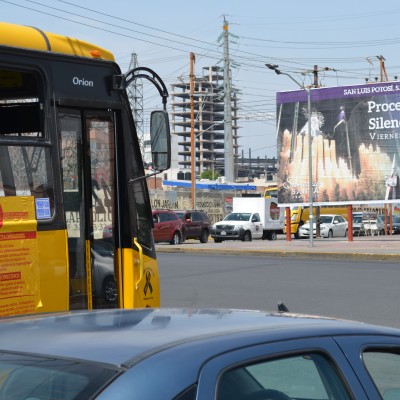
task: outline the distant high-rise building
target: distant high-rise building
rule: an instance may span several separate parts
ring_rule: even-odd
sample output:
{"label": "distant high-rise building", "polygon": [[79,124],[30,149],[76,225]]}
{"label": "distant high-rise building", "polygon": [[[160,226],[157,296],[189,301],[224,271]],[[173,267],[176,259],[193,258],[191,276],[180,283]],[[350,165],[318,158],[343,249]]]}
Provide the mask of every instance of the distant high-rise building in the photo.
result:
{"label": "distant high-rise building", "polygon": [[[221,67],[216,66],[204,67],[202,76],[194,80],[194,111],[195,159],[195,170],[197,177],[205,170],[217,171],[224,176],[224,98],[223,71]],[[178,164],[182,170],[190,170],[191,166],[191,113],[190,82],[181,79],[179,83],[172,84],[171,103],[171,129],[173,134],[178,136]],[[238,104],[237,91],[231,87],[232,133],[235,171],[234,172],[237,179],[238,139]]]}

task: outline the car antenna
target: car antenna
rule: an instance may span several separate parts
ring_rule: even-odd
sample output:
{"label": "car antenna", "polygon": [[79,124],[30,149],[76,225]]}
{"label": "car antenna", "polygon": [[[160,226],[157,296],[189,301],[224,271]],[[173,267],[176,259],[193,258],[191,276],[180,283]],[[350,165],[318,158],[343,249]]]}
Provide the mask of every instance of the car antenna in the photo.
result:
{"label": "car antenna", "polygon": [[289,310],[283,302],[278,302],[277,304],[278,310],[280,313],[289,312]]}

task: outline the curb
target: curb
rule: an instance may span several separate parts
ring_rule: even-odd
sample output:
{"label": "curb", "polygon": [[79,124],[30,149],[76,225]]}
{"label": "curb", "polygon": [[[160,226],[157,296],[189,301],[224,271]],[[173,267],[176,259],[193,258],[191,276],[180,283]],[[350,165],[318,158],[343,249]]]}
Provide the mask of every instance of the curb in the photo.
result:
{"label": "curb", "polygon": [[320,252],[298,251],[276,250],[243,250],[221,249],[206,249],[174,247],[159,247],[155,249],[157,253],[178,253],[210,255],[210,254],[229,255],[236,255],[263,256],[294,257],[328,259],[347,259],[370,260],[377,260],[381,261],[390,260],[399,260],[399,254],[386,254],[368,253]]}

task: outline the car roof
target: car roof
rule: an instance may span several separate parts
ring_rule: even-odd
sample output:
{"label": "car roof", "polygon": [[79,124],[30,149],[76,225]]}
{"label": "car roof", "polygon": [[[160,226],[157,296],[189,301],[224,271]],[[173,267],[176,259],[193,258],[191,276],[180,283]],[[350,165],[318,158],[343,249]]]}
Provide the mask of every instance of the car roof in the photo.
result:
{"label": "car roof", "polygon": [[206,213],[205,211],[201,210],[185,209],[187,210],[174,210],[174,212],[181,212],[185,213],[187,212],[191,212]]}
{"label": "car roof", "polygon": [[162,309],[144,309],[124,310],[118,309],[71,312],[6,318],[0,319],[0,351],[7,351],[63,357],[99,362],[116,366],[132,366],[138,362],[167,350],[174,350],[179,354],[183,346],[199,347],[201,355],[196,362],[201,363],[218,353],[231,350],[241,346],[280,340],[321,336],[365,334],[391,334],[400,335],[400,330],[373,326],[356,322],[286,313],[272,313],[261,311],[218,309]]}

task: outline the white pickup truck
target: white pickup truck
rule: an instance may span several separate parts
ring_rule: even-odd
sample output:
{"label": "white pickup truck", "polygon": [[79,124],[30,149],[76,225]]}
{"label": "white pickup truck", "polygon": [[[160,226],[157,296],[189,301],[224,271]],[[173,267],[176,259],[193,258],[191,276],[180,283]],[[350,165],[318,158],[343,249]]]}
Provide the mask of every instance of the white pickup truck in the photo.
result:
{"label": "white pickup truck", "polygon": [[233,198],[233,211],[229,214],[221,221],[215,224],[211,228],[211,236],[214,240],[214,242],[219,243],[225,240],[235,240],[250,241],[253,239],[264,239],[275,240],[277,233],[282,233],[284,228],[285,222],[284,209],[278,207],[276,198]]}

